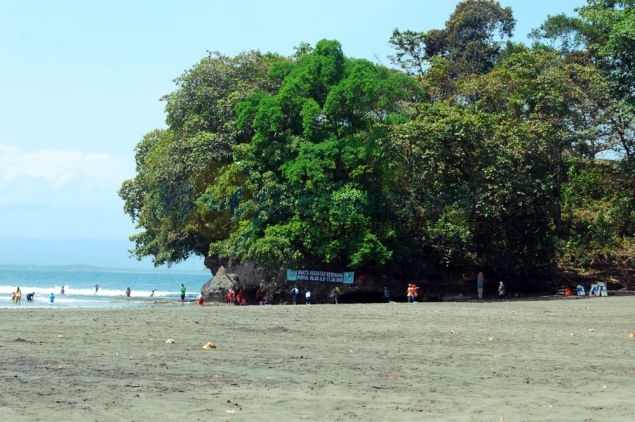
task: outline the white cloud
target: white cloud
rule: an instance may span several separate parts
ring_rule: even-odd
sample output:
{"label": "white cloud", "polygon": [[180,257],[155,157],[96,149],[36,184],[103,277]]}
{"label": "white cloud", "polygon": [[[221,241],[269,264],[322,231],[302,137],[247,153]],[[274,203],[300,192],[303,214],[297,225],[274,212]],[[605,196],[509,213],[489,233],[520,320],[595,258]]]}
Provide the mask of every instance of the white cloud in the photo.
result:
{"label": "white cloud", "polygon": [[122,159],[116,159],[105,153],[92,153],[72,150],[56,149],[25,150],[18,147],[0,143],[0,204],[29,205],[38,204],[66,208],[86,204],[118,201],[117,192],[123,180],[134,175],[132,163]]}

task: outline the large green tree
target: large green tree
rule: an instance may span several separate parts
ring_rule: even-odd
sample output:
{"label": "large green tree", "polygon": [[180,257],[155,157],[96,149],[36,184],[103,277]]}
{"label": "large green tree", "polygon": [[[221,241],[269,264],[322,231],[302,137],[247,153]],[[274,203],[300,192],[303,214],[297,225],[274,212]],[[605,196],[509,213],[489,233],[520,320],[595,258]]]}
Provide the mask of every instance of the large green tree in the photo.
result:
{"label": "large green tree", "polygon": [[377,218],[384,218],[370,202],[389,179],[377,148],[377,142],[385,137],[386,127],[392,121],[408,118],[410,101],[418,95],[414,82],[404,75],[366,61],[346,58],[338,42],[323,40],[309,53],[301,57],[287,72],[279,90],[274,93],[259,92],[239,105],[241,128],[252,133],[251,141],[234,148],[235,162],[248,177],[255,194],[242,208],[240,228],[230,238],[212,243],[210,253],[247,259],[271,265],[306,263],[334,268],[359,267],[385,264],[392,256],[390,245],[392,234],[373,229]]}
{"label": "large green tree", "polygon": [[600,150],[610,148],[616,153],[610,155],[616,162],[592,165],[576,160],[568,162],[567,177],[562,189],[563,195],[562,202],[567,230],[562,233],[560,247],[563,262],[587,265],[599,265],[610,264],[616,254],[628,249],[632,243],[633,229],[632,223],[635,213],[635,55],[635,2],[631,0],[587,0],[587,4],[577,9],[577,16],[560,15],[549,17],[545,23],[532,34],[536,41],[560,53],[565,60],[588,68],[595,67],[594,77],[602,82],[594,85],[603,89],[587,92],[588,117],[586,125],[575,124],[570,127],[586,136],[587,149],[590,158],[594,158],[593,146],[599,146]]}
{"label": "large green tree", "polygon": [[137,176],[123,183],[120,194],[124,202],[124,209],[137,224],[140,232],[130,237],[135,243],[134,253],[139,258],[151,255],[156,265],[175,263],[185,259],[191,254],[206,256],[210,240],[227,236],[228,206],[218,207],[213,211],[197,206],[198,198],[219,179],[240,186],[241,178],[231,169],[232,146],[250,137],[236,125],[235,106],[254,92],[266,92],[276,87],[277,79],[264,77],[272,66],[285,60],[279,56],[249,51],[232,58],[216,53],[210,54],[176,80],[178,89],[165,97],[168,129],[151,131],[136,147]]}

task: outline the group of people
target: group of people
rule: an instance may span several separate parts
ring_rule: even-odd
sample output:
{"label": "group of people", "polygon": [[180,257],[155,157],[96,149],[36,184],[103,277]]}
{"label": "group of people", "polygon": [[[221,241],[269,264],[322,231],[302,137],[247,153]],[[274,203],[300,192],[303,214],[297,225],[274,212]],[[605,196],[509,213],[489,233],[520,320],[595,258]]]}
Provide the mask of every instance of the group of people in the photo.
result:
{"label": "group of people", "polygon": [[[20,304],[21,302],[22,293],[20,287],[18,286],[15,291],[12,292],[12,303],[16,304]],[[29,302],[33,301],[34,296],[36,292],[30,292],[32,293],[27,293],[26,297]]]}
{"label": "group of people", "polygon": [[[15,304],[21,304],[22,292],[19,286],[18,286],[15,291],[12,292],[11,298],[11,302]],[[28,302],[32,302],[34,300],[36,292],[31,292],[26,294],[26,297]],[[51,293],[50,298],[50,303],[54,303],[54,293]]]}
{"label": "group of people", "polygon": [[21,299],[22,293],[20,289],[20,287],[17,287],[16,291],[12,292],[12,303],[18,304],[21,303]]}
{"label": "group of people", "polygon": [[[15,304],[21,304],[22,292],[19,286],[11,294],[11,302]],[[180,290],[180,295],[181,303],[184,304],[186,295],[186,287],[182,282]],[[32,302],[35,297],[36,292],[32,292],[26,294],[27,301]],[[55,301],[55,294],[52,292],[49,297],[49,301],[52,305]],[[126,296],[130,297],[132,291],[130,287],[127,287],[125,291]],[[63,284],[61,287],[60,294],[65,295],[65,287]],[[94,286],[95,290],[95,295],[99,290],[100,286],[101,285],[97,284]],[[202,304],[202,293],[199,299],[199,304]],[[153,297],[155,293],[154,289],[149,296]]]}
{"label": "group of people", "polygon": [[230,288],[226,296],[226,301],[227,305],[243,306],[248,304],[245,295],[244,290],[241,288],[237,291],[232,288]]}
{"label": "group of people", "polygon": [[[290,290],[290,294],[291,302],[294,306],[295,305],[297,304],[298,298],[300,291],[297,286],[295,286]],[[312,297],[311,291],[307,288],[304,292],[305,304],[310,305],[311,303],[311,295]],[[336,296],[334,291],[332,291],[333,298],[335,299]],[[338,293],[337,298],[339,298],[339,294]]]}

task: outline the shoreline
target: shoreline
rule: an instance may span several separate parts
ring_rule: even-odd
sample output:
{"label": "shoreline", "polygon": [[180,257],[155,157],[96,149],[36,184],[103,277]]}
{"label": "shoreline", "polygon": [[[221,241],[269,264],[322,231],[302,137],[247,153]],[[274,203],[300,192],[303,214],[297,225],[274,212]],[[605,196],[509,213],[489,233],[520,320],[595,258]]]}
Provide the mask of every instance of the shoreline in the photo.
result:
{"label": "shoreline", "polygon": [[[41,299],[44,295],[40,295],[34,302],[28,302],[24,297],[20,304],[11,303],[11,297],[0,296],[0,309],[125,309],[129,308],[133,309],[146,308],[154,306],[167,306],[176,305],[181,306],[180,298],[175,294],[163,297],[139,296],[132,296],[128,298],[124,295],[111,296],[105,295],[77,295],[68,294],[56,296],[56,301],[52,304],[48,301],[48,297]],[[574,295],[567,297],[560,294],[545,295],[535,294],[500,298],[493,296],[487,296],[479,300],[476,295],[470,296],[457,296],[445,297],[441,300],[418,300],[418,304],[443,303],[486,303],[509,302],[538,301],[554,301],[561,300],[565,301],[603,299],[607,297],[593,296],[578,296]],[[622,297],[635,296],[635,291],[627,290],[609,291],[609,297]],[[185,302],[185,306],[202,306],[197,304],[197,298],[193,295],[188,295]],[[203,307],[227,306],[225,302],[208,302],[203,303]],[[365,305],[380,304],[386,302],[372,302],[346,303],[339,304],[356,305]],[[287,302],[268,304],[262,306],[278,306],[291,305]],[[333,305],[329,302],[319,302],[312,305]],[[395,304],[408,304],[404,301],[391,301]],[[256,303],[251,303],[247,306],[261,306]],[[303,301],[299,301],[297,306],[305,305]]]}

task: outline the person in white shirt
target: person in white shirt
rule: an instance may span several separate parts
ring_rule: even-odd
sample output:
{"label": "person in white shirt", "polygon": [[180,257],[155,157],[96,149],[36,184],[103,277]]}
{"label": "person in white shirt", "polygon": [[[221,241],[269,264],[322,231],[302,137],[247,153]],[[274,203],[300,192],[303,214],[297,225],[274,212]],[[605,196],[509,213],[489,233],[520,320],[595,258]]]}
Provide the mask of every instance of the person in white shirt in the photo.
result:
{"label": "person in white shirt", "polygon": [[290,290],[291,300],[292,304],[295,305],[297,301],[297,296],[299,292],[297,286],[295,286]]}
{"label": "person in white shirt", "polygon": [[503,281],[500,281],[498,288],[498,294],[499,298],[505,297],[504,296],[506,292],[506,289],[504,284]]}

